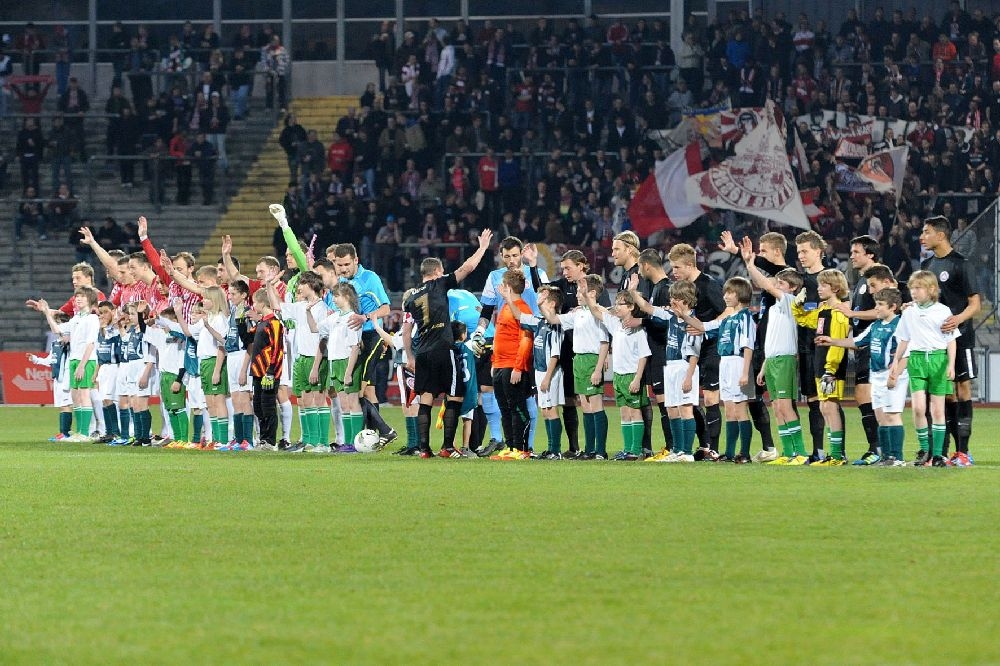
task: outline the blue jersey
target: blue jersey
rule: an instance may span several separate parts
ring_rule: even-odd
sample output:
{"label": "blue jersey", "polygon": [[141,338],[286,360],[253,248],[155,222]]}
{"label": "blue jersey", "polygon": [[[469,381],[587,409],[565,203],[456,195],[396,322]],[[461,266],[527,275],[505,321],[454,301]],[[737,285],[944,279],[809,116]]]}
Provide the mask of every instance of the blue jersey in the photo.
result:
{"label": "blue jersey", "polygon": [[96,359],[99,365],[119,364],[121,336],[117,328],[114,325],[101,329],[98,334],[98,339],[95,349]]}
{"label": "blue jersey", "polygon": [[740,356],[745,348],[753,349],[756,335],[756,324],[749,308],[744,307],[737,312],[723,319],[716,332],[718,341],[717,346],[719,357],[732,356]]}
{"label": "blue jersey", "polygon": [[197,377],[200,375],[200,362],[197,355],[197,339],[193,337],[187,337],[184,353],[184,365],[185,373],[190,376]]}
{"label": "blue jersey", "polygon": [[671,313],[667,312],[668,317],[663,319],[654,316],[654,321],[664,321],[666,325],[665,361],[688,360],[693,356],[700,356],[701,342],[704,336],[698,335],[691,335],[687,333],[687,324],[681,319]]}
{"label": "blue jersey", "polygon": [[[459,289],[452,289],[448,291],[449,313],[452,321],[460,321],[466,325],[469,336],[477,329],[480,317],[481,305],[476,296],[467,290]],[[495,328],[492,320],[483,335],[490,340],[494,337]]]}
{"label": "blue jersey", "polygon": [[225,337],[224,347],[225,353],[232,353],[240,350],[243,348],[238,326],[239,321],[237,309],[232,306],[228,322],[228,326]]}
{"label": "blue jersey", "polygon": [[898,315],[888,322],[876,320],[861,334],[854,338],[855,344],[859,347],[870,347],[870,370],[876,372],[888,370],[891,366],[894,359],[898,344],[895,332],[900,319]]}
{"label": "blue jersey", "polygon": [[[381,278],[374,272],[363,267],[359,264],[356,272],[353,278],[340,278],[341,282],[349,282],[355,289],[359,298],[360,314],[368,314],[378,309],[382,306],[391,303],[384,288]],[[374,331],[374,325],[366,319],[361,331]]]}
{"label": "blue jersey", "polygon": [[535,324],[522,324],[522,328],[534,331],[533,346],[533,369],[537,372],[547,372],[549,360],[554,356],[559,357],[563,342],[564,334],[561,325],[553,325],[543,318],[539,318]]}
{"label": "blue jersey", "polygon": [[144,338],[144,331],[137,327],[133,327],[129,329],[129,335],[125,344],[124,355],[126,361],[141,361],[145,359],[147,348]]}
{"label": "blue jersey", "polygon": [[460,408],[460,413],[464,414],[476,408],[478,401],[478,383],[476,371],[476,359],[472,351],[463,343],[455,343],[456,359],[460,364],[465,390],[462,404]]}
{"label": "blue jersey", "polygon": [[51,373],[53,379],[58,381],[61,372],[69,354],[69,344],[61,342],[57,336],[51,344],[50,354],[52,358]]}
{"label": "blue jersey", "polygon": [[[501,284],[503,276],[508,269],[504,267],[495,270],[490,273],[483,290],[480,300],[482,304],[498,308],[504,305],[504,301],[497,291],[497,287]],[[531,281],[530,270],[529,266],[523,265],[521,269],[524,273],[526,282],[524,291],[521,296],[529,306],[533,314],[538,316],[540,312],[538,306],[538,298]],[[544,272],[539,269],[539,277],[544,284],[548,279]]]}

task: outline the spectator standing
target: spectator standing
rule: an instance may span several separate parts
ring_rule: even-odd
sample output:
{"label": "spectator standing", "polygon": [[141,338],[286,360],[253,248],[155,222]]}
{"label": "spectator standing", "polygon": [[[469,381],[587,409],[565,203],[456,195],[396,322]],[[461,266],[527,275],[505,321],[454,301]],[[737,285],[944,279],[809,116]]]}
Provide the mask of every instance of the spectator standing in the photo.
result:
{"label": "spectator standing", "polygon": [[200,121],[200,126],[206,134],[207,140],[215,147],[220,167],[227,172],[229,166],[226,149],[226,134],[230,120],[230,114],[228,108],[224,105],[219,91],[213,91],[211,95],[209,105],[202,113],[202,117]]}
{"label": "spectator standing", "polygon": [[46,145],[51,165],[51,187],[53,192],[58,191],[60,183],[65,183],[72,189],[72,160],[75,149],[78,143],[76,138],[61,116],[56,116],[53,120],[53,125],[50,131]]}
{"label": "spectator standing", "polygon": [[187,155],[189,145],[183,130],[178,130],[172,138],[169,145],[169,154],[173,159],[177,180],[177,191],[176,204],[181,205],[188,205],[190,198],[190,190],[192,178],[192,165]]}
{"label": "spectator standing", "polygon": [[79,220],[78,199],[71,192],[67,184],[63,183],[59,185],[55,196],[47,202],[47,219],[50,224],[55,225],[57,232],[72,228]]}
{"label": "spectator standing", "polygon": [[278,106],[281,112],[285,114],[287,107],[287,79],[290,69],[290,56],[277,35],[272,35],[269,44],[263,49],[262,57],[267,75],[266,86],[266,104],[268,109],[273,109],[275,92],[277,93]]}
{"label": "spectator standing", "polygon": [[142,135],[142,127],[139,119],[131,113],[131,108],[125,107],[122,111],[118,133],[116,138],[117,152],[119,156],[125,158],[119,161],[119,167],[122,187],[133,188],[135,161],[128,157],[136,156],[139,152]]}
{"label": "spectator standing", "polygon": [[18,133],[16,143],[16,154],[20,162],[21,176],[22,187],[32,187],[37,191],[39,184],[39,165],[43,157],[44,151],[43,137],[35,118],[29,117],[24,119],[22,128]]}
{"label": "spectator standing", "polygon": [[311,175],[316,174],[317,176],[321,175],[325,166],[325,150],[323,144],[318,140],[318,136],[316,130],[309,130],[307,134],[307,141],[299,143],[297,153],[299,166],[301,170],[301,182],[304,189]]}
{"label": "spectator standing", "polygon": [[208,206],[214,204],[215,170],[215,159],[217,155],[215,147],[208,141],[205,132],[199,132],[194,143],[188,149],[188,157],[194,161],[199,171],[199,179],[203,200],[203,205]]}
{"label": "spectator standing", "polygon": [[293,113],[289,113],[285,118],[284,127],[279,137],[279,143],[284,151],[288,162],[289,172],[291,180],[296,180],[298,176],[299,164],[298,165],[299,146],[308,140],[308,136],[306,131],[301,124],[299,124],[296,117]]}
{"label": "spectator standing", "polygon": [[69,77],[69,88],[60,96],[57,107],[59,111],[66,115],[65,122],[66,126],[70,131],[76,142],[75,151],[82,162],[86,162],[86,155],[84,121],[84,116],[90,109],[89,99],[86,93],[80,86],[77,77]]}

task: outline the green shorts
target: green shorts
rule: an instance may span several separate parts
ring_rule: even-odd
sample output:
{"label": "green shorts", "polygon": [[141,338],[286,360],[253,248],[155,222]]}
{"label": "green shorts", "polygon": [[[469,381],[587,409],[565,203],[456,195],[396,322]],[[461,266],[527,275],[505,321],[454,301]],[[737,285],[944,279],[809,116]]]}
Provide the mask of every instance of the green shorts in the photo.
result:
{"label": "green shorts", "polygon": [[934,396],[946,396],[954,393],[954,386],[952,381],[947,379],[948,358],[946,350],[938,350],[927,352],[911,350],[909,354],[908,364],[909,386],[911,392],[922,391]]}
{"label": "green shorts", "polygon": [[582,353],[573,355],[573,365],[574,385],[575,393],[580,396],[587,396],[603,394],[603,381],[596,386],[591,383],[591,376],[597,368],[598,354],[593,354]]}
{"label": "green shorts", "polygon": [[318,381],[315,383],[309,383],[309,375],[312,369],[315,357],[299,356],[294,361],[292,369],[292,389],[295,396],[300,397],[306,392],[325,392],[328,384],[328,363],[327,359],[321,359],[318,370]]}
{"label": "green shorts", "polygon": [[76,372],[80,364],[80,360],[70,360],[69,371],[70,389],[89,389],[95,387],[95,382],[97,367],[96,361],[92,360],[88,360],[84,368],[83,378],[79,380],[76,379]]}
{"label": "green shorts", "polygon": [[355,367],[349,384],[344,383],[344,377],[348,364],[348,359],[334,359],[330,364],[330,386],[334,388],[338,393],[342,392],[350,394],[359,393],[363,372],[362,364],[360,359],[355,363]]}
{"label": "green shorts", "polygon": [[212,376],[217,359],[214,357],[200,360],[199,374],[203,391],[206,396],[213,395],[229,395],[228,377],[225,358],[223,360],[220,375],[220,381],[216,384],[212,384]]}
{"label": "green shorts", "polygon": [[623,374],[615,373],[613,376],[613,385],[615,398],[617,406],[621,407],[625,406],[636,409],[649,405],[649,401],[645,386],[640,384],[638,393],[630,393],[629,387],[635,377],[635,373],[629,373]]}
{"label": "green shorts", "polygon": [[798,358],[794,355],[782,355],[766,359],[764,369],[765,381],[771,400],[784,399],[796,401],[799,395],[798,378]]}
{"label": "green shorts", "polygon": [[184,410],[186,405],[186,390],[182,381],[180,384],[180,390],[175,394],[171,389],[172,385],[177,379],[177,375],[169,372],[161,372],[160,377],[160,397],[165,409],[169,412]]}

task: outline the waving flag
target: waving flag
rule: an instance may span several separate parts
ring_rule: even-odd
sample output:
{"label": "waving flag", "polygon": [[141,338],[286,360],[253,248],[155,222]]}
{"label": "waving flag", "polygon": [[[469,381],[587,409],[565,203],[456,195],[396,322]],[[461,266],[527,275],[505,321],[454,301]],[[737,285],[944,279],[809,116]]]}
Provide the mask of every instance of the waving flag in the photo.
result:
{"label": "waving flag", "polygon": [[791,168],[782,136],[775,118],[773,102],[768,101],[764,120],[736,146],[736,154],[717,166],[688,178],[685,189],[690,203],[698,203],[706,207],[734,210],[803,229],[811,229]]}
{"label": "waving flag", "polygon": [[656,231],[667,228],[681,228],[689,225],[705,212],[701,205],[689,203],[685,191],[685,183],[690,175],[702,171],[700,147],[699,142],[691,142],[685,147],[670,154],[666,159],[656,163],[655,170],[640,186],[628,208],[628,216],[636,233],[644,238]]}

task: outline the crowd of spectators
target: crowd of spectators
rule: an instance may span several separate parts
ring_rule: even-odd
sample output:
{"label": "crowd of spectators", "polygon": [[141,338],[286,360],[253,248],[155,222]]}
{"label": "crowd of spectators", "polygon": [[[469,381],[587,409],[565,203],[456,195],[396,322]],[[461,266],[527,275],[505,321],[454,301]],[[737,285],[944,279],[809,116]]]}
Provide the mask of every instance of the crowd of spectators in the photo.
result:
{"label": "crowd of spectators", "polygon": [[[421,254],[441,253],[450,266],[460,260],[479,228],[488,225],[499,233],[585,249],[596,267],[605,266],[612,236],[629,225],[626,209],[634,190],[668,152],[659,137],[690,109],[721,105],[758,106],[771,99],[788,119],[833,111],[906,121],[904,136],[889,131],[873,149],[909,144],[909,162],[901,197],[839,193],[832,180],[839,127],[794,126],[808,155],[799,186],[818,188],[816,229],[832,239],[873,232],[900,278],[919,260],[918,222],[929,213],[946,213],[963,229],[996,197],[1000,153],[1000,18],[952,4],[940,17],[879,9],[864,19],[850,10],[839,27],[800,16],[731,10],[706,26],[698,16],[687,17],[682,43],[672,50],[666,22],[589,16],[558,23],[540,16],[528,30],[516,22],[406,24],[398,44],[395,24],[385,20],[368,45],[379,74],[330,136],[319,137],[286,113],[281,139],[290,167],[285,205],[300,237],[323,243],[344,237],[359,239],[364,261],[382,270],[393,288],[403,288]],[[188,202],[195,145],[202,160],[226,162],[224,132],[230,118],[243,118],[252,68],[268,67],[269,102],[287,107],[282,76],[289,61],[274,31],[241,29],[226,56],[211,28],[188,25],[160,46],[143,26],[133,33],[117,25],[107,46],[124,50],[115,67],[118,85],[128,76],[131,101],[115,90],[105,108],[121,116],[108,126],[108,153],[159,152],[176,157],[177,202]],[[63,165],[81,149],[71,138],[53,143],[27,121],[18,138],[22,178],[39,192],[37,171],[45,149],[53,169],[52,191],[62,184]],[[762,232],[764,221],[715,211],[688,228],[660,235],[653,242],[664,250],[681,239],[710,254],[722,230]],[[154,70],[191,67],[201,72],[193,88],[180,75],[158,96],[147,81]],[[993,234],[972,229],[955,242],[975,259],[992,251]],[[213,190],[201,167],[203,190]]]}
{"label": "crowd of spectators", "polygon": [[[449,243],[471,243],[482,225],[523,239],[583,248],[598,268],[606,267],[612,235],[629,225],[625,208],[636,188],[667,153],[652,131],[673,128],[688,109],[720,105],[759,106],[769,99],[791,119],[825,110],[907,120],[905,137],[887,133],[873,151],[907,143],[910,147],[908,168],[898,206],[894,196],[839,193],[833,185],[837,128],[796,127],[808,157],[799,186],[818,188],[816,229],[832,240],[871,232],[882,244],[886,259],[903,279],[919,259],[920,221],[929,214],[947,214],[958,226],[956,244],[975,260],[992,252],[993,231],[963,230],[996,197],[1000,162],[1000,18],[965,12],[955,2],[939,20],[897,10],[887,16],[879,9],[865,22],[851,10],[836,31],[802,13],[792,25],[781,12],[768,19],[759,11],[734,10],[704,28],[691,16],[678,52],[672,51],[663,21],[571,20],[559,28],[543,17],[525,35],[512,24],[408,25],[400,45],[395,42],[395,26],[387,20],[372,38],[369,50],[380,72],[330,137],[318,137],[288,115],[281,137],[291,171],[285,203],[300,237],[324,243],[335,238],[359,238],[364,261],[382,272],[394,288],[402,288],[420,255],[435,251],[452,264],[465,253]],[[681,239],[699,247],[699,261],[707,261],[723,230],[745,233],[763,232],[763,220],[716,210],[687,228],[652,239],[663,251]]]}
{"label": "crowd of spectators", "polygon": [[[215,203],[216,170],[229,170],[226,139],[231,121],[248,117],[255,72],[263,73],[267,107],[287,108],[289,55],[269,25],[253,35],[249,25],[243,26],[225,51],[210,25],[198,30],[188,21],[178,35],[171,35],[162,46],[145,25],[132,30],[117,22],[105,45],[114,66],[113,82],[103,109],[106,119],[104,153],[109,156],[105,172],[117,174],[124,189],[135,186],[137,167],[149,189],[149,203],[189,205],[195,173],[203,206]],[[66,221],[48,210],[63,188],[74,194],[74,165],[88,161],[85,116],[97,110],[75,77],[60,78],[54,115],[40,115],[49,83],[7,81],[13,74],[36,75],[45,48],[66,33],[57,25],[49,39],[30,23],[12,45],[0,44],[1,117],[15,94],[21,101],[21,112],[29,115],[20,121],[11,150],[20,168],[20,199],[18,204],[16,236],[24,226],[36,227],[39,240],[46,240],[50,228],[66,229],[78,220]],[[47,167],[52,177],[45,183],[40,174]],[[0,176],[0,189],[6,185],[6,176]],[[7,171],[7,158],[2,159],[3,173]],[[17,69],[12,54],[20,60]]]}

